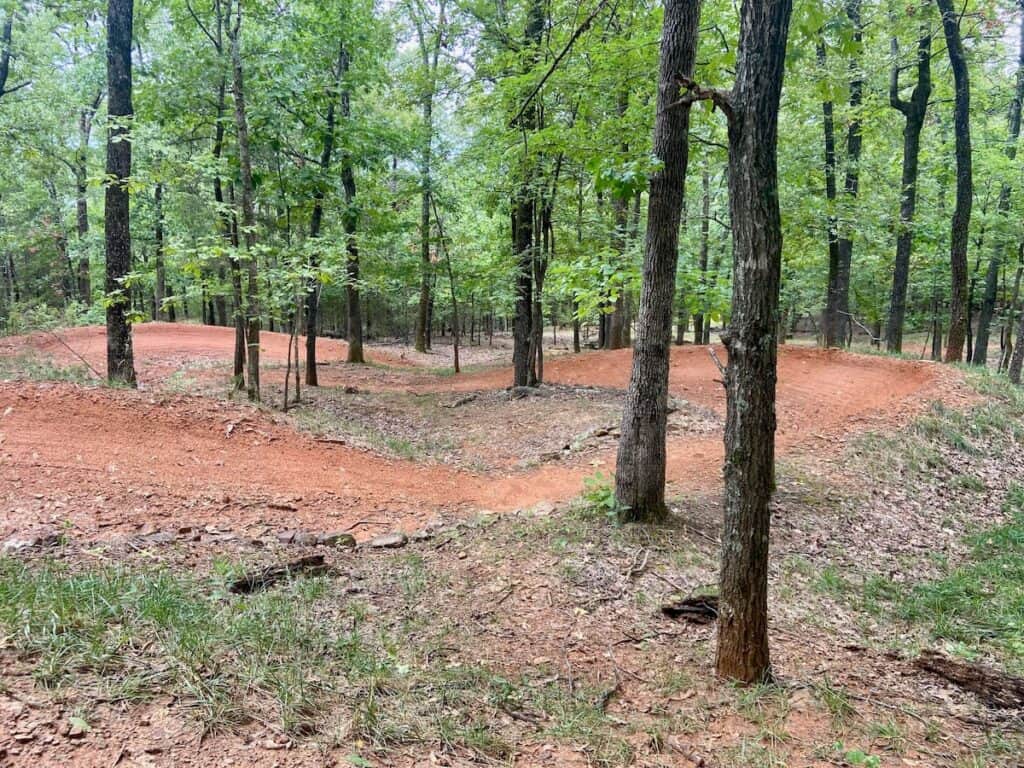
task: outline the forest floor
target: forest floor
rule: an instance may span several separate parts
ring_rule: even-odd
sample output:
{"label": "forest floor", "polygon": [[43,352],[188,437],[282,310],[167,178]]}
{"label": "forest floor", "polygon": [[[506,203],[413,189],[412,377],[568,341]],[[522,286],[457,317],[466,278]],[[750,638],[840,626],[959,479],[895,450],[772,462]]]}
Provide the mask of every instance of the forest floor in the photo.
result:
{"label": "forest floor", "polygon": [[[935,648],[1019,673],[1024,667],[1020,587],[1001,603],[1003,575],[1019,578],[1024,471],[1024,400],[991,377],[929,363],[791,347],[781,349],[778,405],[780,472],[773,533],[771,629],[777,684],[743,690],[713,680],[714,628],[665,619],[658,608],[670,597],[713,590],[717,565],[723,395],[716,368],[704,348],[673,348],[668,470],[674,521],[658,529],[615,527],[607,512],[629,351],[558,354],[546,361],[546,385],[532,396],[510,399],[507,346],[472,348],[466,372],[451,376],[445,355],[416,355],[396,345],[369,347],[369,366],[346,366],[344,342],[322,340],[319,389],[303,388],[301,405],[281,414],[288,337],[263,335],[264,407],[230,399],[231,329],[149,323],[135,328],[139,391],[100,385],[105,348],[102,328],[81,328],[0,340],[0,537],[9,551],[0,562],[0,765],[159,766],[477,765],[820,766],[831,765],[1020,765],[1020,713],[997,711],[912,665],[918,648]],[[224,585],[246,571],[323,554],[328,570],[247,596],[229,595]],[[970,594],[951,594],[965,568],[997,559],[978,551],[1006,544],[1009,565]],[[946,610],[961,597],[962,614]]]}

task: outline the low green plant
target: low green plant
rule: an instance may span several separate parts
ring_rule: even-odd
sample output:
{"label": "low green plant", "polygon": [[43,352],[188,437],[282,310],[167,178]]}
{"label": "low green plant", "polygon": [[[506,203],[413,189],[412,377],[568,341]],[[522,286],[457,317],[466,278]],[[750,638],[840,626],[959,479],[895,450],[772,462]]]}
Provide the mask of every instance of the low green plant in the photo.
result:
{"label": "low green plant", "polygon": [[584,490],[582,497],[588,511],[604,516],[613,522],[618,523],[620,516],[629,509],[618,502],[615,493],[614,475],[606,475],[598,470],[593,475],[584,478]]}

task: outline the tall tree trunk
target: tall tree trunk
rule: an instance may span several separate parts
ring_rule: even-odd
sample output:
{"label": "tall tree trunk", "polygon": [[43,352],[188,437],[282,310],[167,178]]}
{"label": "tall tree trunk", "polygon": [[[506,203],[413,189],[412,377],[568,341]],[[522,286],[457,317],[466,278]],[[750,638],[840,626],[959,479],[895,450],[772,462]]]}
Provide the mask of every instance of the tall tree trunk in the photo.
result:
{"label": "tall tree trunk", "polygon": [[[88,149],[94,117],[102,99],[103,91],[100,90],[89,107],[82,110],[79,116],[79,143],[75,156],[74,170],[76,193],[76,229],[80,248],[85,248],[84,241],[89,231],[88,202]],[[76,272],[76,283],[78,299],[84,304],[92,304],[92,294],[90,260],[87,251],[83,251],[78,260]]]}
{"label": "tall tree trunk", "polygon": [[[254,191],[245,98],[241,46],[242,0],[236,0],[235,21],[230,32],[234,106],[241,180],[242,236],[244,240],[247,263],[247,280],[245,301],[247,366],[248,377],[247,388],[248,398],[254,402],[260,402],[260,373],[259,369],[261,314],[255,228]],[[229,17],[231,5],[229,1]]]}
{"label": "tall tree trunk", "polygon": [[1011,382],[1018,385],[1021,383],[1022,367],[1024,363],[1024,312],[1021,311],[1017,333],[1017,342],[1016,346],[1013,350],[1008,368],[1008,376]]}
{"label": "tall tree trunk", "polygon": [[956,149],[956,205],[952,219],[950,253],[952,288],[950,306],[950,325],[947,337],[945,360],[951,362],[962,361],[968,321],[967,312],[968,266],[967,257],[968,239],[973,199],[972,156],[970,125],[970,87],[968,67],[959,29],[959,17],[952,0],[936,0],[940,12],[955,84],[954,126]]}
{"label": "tall tree trunk", "polygon": [[654,135],[654,153],[663,166],[651,177],[642,283],[635,350],[623,417],[616,467],[616,499],[620,507],[620,520],[633,522],[661,520],[667,516],[665,495],[667,410],[669,363],[680,224],[687,167],[690,103],[680,103],[679,75],[693,75],[700,18],[700,0],[666,0],[660,58],[660,72]]}
{"label": "tall tree trunk", "polygon": [[[346,249],[347,253],[346,270],[347,279],[346,284],[348,339],[347,363],[364,364],[362,315],[359,285],[360,269],[358,244],[356,235],[359,218],[352,153],[347,150],[342,153],[341,170],[345,207],[343,222],[346,238]],[[339,63],[340,67],[342,87],[341,94],[341,117],[348,123],[351,118],[351,97],[349,88],[344,82],[349,70],[350,56],[347,50],[343,48]]]}
{"label": "tall tree trunk", "polygon": [[[831,320],[836,314],[836,304],[838,293],[839,248],[838,219],[836,210],[837,202],[837,183],[836,178],[837,158],[835,136],[834,103],[829,99],[822,101],[824,140],[824,167],[826,187],[828,266],[826,306],[823,326],[827,329],[831,326]],[[827,50],[823,37],[817,45],[817,57],[819,65],[823,70],[827,61]]]}
{"label": "tall tree trunk", "polygon": [[[854,42],[857,48],[856,58],[851,61],[850,106],[852,115],[847,136],[846,166],[844,186],[844,199],[848,206],[855,201],[859,192],[859,165],[862,147],[862,123],[860,113],[863,100],[863,76],[859,59],[863,28],[861,16],[861,0],[846,0],[846,13],[854,28]],[[837,245],[837,254],[832,311],[826,326],[826,346],[831,347],[847,346],[847,331],[851,315],[849,300],[853,245],[849,222],[843,226]]]}
{"label": "tall tree trunk", "polygon": [[901,100],[899,92],[898,40],[894,37],[891,42],[894,63],[890,83],[890,105],[906,116],[903,137],[903,156],[899,226],[889,313],[886,329],[886,349],[892,353],[901,352],[909,281],[910,265],[914,237],[913,226],[916,208],[920,147],[920,138],[932,89],[931,70],[931,35],[928,26],[924,26],[918,43],[916,83],[909,101]]}
{"label": "tall tree trunk", "polygon": [[729,356],[725,378],[727,409],[725,433],[725,489],[716,668],[718,675],[750,683],[771,678],[767,628],[767,584],[771,497],[775,486],[774,450],[778,315],[782,244],[777,175],[778,113],[792,0],[744,0],[742,7],[736,83],[725,104],[729,120],[729,188],[734,250],[733,308],[729,328],[721,335]]}
{"label": "tall tree trunk", "polygon": [[434,131],[433,109],[436,95],[439,57],[443,45],[446,28],[447,0],[440,0],[437,5],[437,17],[433,24],[433,35],[429,42],[426,20],[417,16],[414,20],[422,64],[424,69],[425,87],[420,97],[423,135],[420,153],[421,204],[420,219],[421,272],[420,277],[420,291],[416,321],[415,348],[418,352],[425,352],[431,348],[432,289],[435,281],[431,256],[432,154]]}
{"label": "tall tree trunk", "polygon": [[[611,236],[611,247],[618,257],[620,270],[625,270],[628,239],[627,230],[629,225],[628,212],[629,198],[614,191],[612,195],[613,229]],[[626,344],[625,338],[626,306],[626,288],[620,284],[612,313],[608,317],[608,324],[604,347],[611,350],[624,348]],[[628,106],[628,90],[619,90],[617,101],[617,115],[621,120],[625,116]],[[625,141],[619,146],[622,157],[626,159],[629,155],[629,144]]]}
{"label": "tall tree trunk", "polygon": [[131,323],[129,318],[130,304],[124,281],[131,268],[130,209],[128,185],[131,174],[132,146],[130,139],[130,127],[133,115],[131,54],[133,22],[133,0],[109,0],[107,20],[107,65],[109,130],[107,145],[105,205],[106,290],[108,301],[106,314],[107,370],[108,380],[134,386],[136,382],[134,364]]}
{"label": "tall tree trunk", "polygon": [[156,221],[154,234],[155,244],[154,249],[155,271],[154,301],[155,307],[154,318],[163,321],[167,320],[167,314],[164,305],[167,291],[166,286],[165,251],[164,242],[164,216],[163,199],[164,187],[162,182],[157,182],[154,195]]}
{"label": "tall tree trunk", "polygon": [[[321,233],[325,192],[334,151],[336,124],[336,104],[333,94],[327,106],[325,121],[325,130],[319,163],[320,169],[320,178],[313,195],[313,205],[308,236],[314,240],[319,238]],[[306,370],[305,381],[308,386],[318,386],[317,357],[316,353],[320,292],[320,279],[315,274],[309,278],[306,286],[305,307],[306,353]],[[343,44],[340,44],[338,58],[334,74],[335,86],[339,91],[342,87],[342,79],[347,71],[348,59]],[[319,255],[314,251],[310,257],[310,268],[315,271],[319,266]]]}
{"label": "tall tree trunk", "polygon": [[[515,310],[513,325],[513,386],[526,386],[530,384],[531,362],[531,339],[533,296],[533,274],[537,233],[534,231],[536,214],[536,194],[533,188],[533,165],[524,148],[524,154],[519,188],[514,203],[513,226],[513,240],[517,269],[515,284],[516,291]],[[542,0],[531,0],[528,8],[524,42],[525,47],[535,52],[526,58],[527,67],[536,57],[536,49],[541,43],[544,27],[544,14]],[[522,111],[518,126],[526,136],[536,131],[538,119],[536,103],[532,98]]]}
{"label": "tall tree trunk", "polygon": [[710,175],[705,165],[702,175],[702,212],[700,234],[699,257],[699,288],[698,292],[699,310],[693,317],[695,343],[703,343],[705,335],[705,319],[710,326],[710,318],[706,316],[708,311],[707,278],[709,247],[710,221]]}
{"label": "tall tree trunk", "polygon": [[425,97],[422,109],[424,126],[426,127],[428,138],[424,146],[421,162],[421,219],[420,223],[421,255],[420,293],[418,307],[415,343],[416,352],[426,352],[429,346],[429,325],[432,273],[430,238],[431,228],[431,166],[433,119],[432,121],[433,93],[429,98]]}
{"label": "tall tree trunk", "polygon": [[[986,275],[985,288],[978,325],[977,337],[974,348],[973,364],[981,366],[986,366],[991,322],[994,316],[998,289],[999,271],[1002,265],[1004,253],[1010,245],[998,231],[993,238],[993,248]],[[1015,90],[1008,114],[1008,140],[1005,154],[1012,163],[1016,159],[1017,143],[1020,135],[1022,106],[1024,99],[1024,12],[1021,18],[1018,64]],[[996,212],[1001,219],[1009,215],[1012,190],[1010,183],[1002,183]]]}

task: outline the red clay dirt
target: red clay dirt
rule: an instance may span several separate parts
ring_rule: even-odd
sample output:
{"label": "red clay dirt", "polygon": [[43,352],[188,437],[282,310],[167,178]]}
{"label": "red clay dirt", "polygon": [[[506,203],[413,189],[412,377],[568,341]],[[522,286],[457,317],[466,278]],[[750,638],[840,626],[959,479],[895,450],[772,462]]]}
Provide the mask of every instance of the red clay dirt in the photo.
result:
{"label": "red clay dirt", "polygon": [[[367,521],[361,531],[399,527],[413,529],[443,510],[507,510],[569,499],[580,493],[584,476],[614,468],[613,452],[594,462],[557,462],[516,473],[488,476],[439,465],[392,459],[347,446],[325,444],[295,430],[272,413],[208,398],[54,384],[0,383],[0,537],[30,526],[67,520],[84,534],[131,530],[150,519],[154,506],[172,523],[336,529]],[[952,372],[932,364],[783,346],[779,359],[778,446],[780,454],[830,452],[844,435],[895,422],[951,391]],[[369,368],[344,365],[345,343],[323,339],[318,350],[326,365],[320,379],[333,386],[357,379],[361,390],[379,388],[431,392],[501,389],[510,385],[511,369],[502,367],[447,377],[419,369],[391,355],[369,354],[379,365]],[[143,387],[154,385],[188,362],[205,361],[226,375],[232,353],[233,329],[148,323],[135,328],[136,363]],[[677,434],[670,438],[668,476],[676,491],[709,492],[719,485],[722,450],[720,437]],[[675,396],[723,413],[724,393],[717,370],[704,347],[674,347],[669,391]],[[623,388],[629,383],[629,350],[563,356],[547,362],[546,379],[552,383]],[[80,356],[101,372],[105,349],[102,329],[83,328],[6,340],[0,354],[39,350],[66,364]],[[263,361],[285,362],[288,336],[264,333],[261,339]],[[516,440],[513,432],[499,439]]]}

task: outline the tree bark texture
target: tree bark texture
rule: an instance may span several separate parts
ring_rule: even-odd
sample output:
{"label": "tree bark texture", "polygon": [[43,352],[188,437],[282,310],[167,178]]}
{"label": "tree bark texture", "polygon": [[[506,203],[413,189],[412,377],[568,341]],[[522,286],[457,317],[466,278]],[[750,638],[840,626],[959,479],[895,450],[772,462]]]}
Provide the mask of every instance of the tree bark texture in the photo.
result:
{"label": "tree bark texture", "polygon": [[132,149],[130,138],[130,123],[133,115],[131,57],[133,22],[133,0],[109,0],[107,23],[107,67],[109,120],[106,167],[105,209],[106,291],[108,298],[106,316],[107,374],[110,381],[134,386],[136,381],[134,366],[129,297],[123,282],[131,269],[130,208],[128,185],[131,173]]}
{"label": "tree bark texture", "polygon": [[666,517],[665,490],[668,381],[680,223],[688,158],[690,104],[676,104],[681,96],[678,75],[692,75],[695,62],[700,14],[700,0],[667,0],[664,16],[653,152],[663,165],[651,178],[648,207],[648,217],[637,333],[630,380],[622,422],[616,469],[616,494],[622,521],[656,521]]}
{"label": "tree bark texture", "polygon": [[901,100],[899,93],[899,68],[897,63],[898,43],[894,37],[892,44],[894,62],[890,85],[890,104],[905,116],[899,223],[889,314],[886,329],[886,349],[892,353],[901,352],[914,236],[913,225],[916,208],[921,134],[932,89],[931,70],[931,33],[925,26],[918,43],[917,79],[909,101]]}
{"label": "tree bark texture", "polygon": [[970,124],[970,87],[968,66],[959,28],[959,14],[952,0],[936,0],[941,15],[948,53],[955,82],[954,122],[956,166],[956,203],[951,228],[950,256],[952,285],[950,307],[950,322],[947,338],[945,356],[946,363],[962,361],[968,320],[967,314],[968,266],[967,258],[968,239],[973,200],[972,155]]}
{"label": "tree bark texture", "polygon": [[720,604],[716,669],[719,675],[751,684],[771,677],[767,629],[767,582],[771,497],[774,492],[778,313],[782,244],[777,175],[778,115],[792,0],[745,0],[742,7],[736,83],[729,97],[729,189],[734,248],[733,310],[730,325],[722,337],[729,357],[726,375],[725,482],[723,545],[720,575]]}

